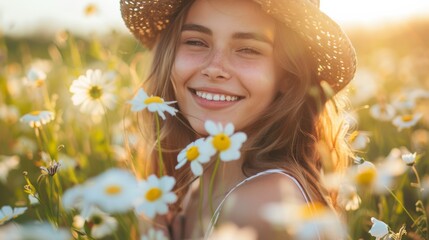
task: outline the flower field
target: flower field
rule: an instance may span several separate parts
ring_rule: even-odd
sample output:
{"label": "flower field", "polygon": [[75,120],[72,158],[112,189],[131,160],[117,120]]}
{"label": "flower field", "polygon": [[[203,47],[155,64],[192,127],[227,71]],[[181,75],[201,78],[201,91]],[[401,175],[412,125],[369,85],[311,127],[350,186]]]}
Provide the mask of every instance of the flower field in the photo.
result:
{"label": "flower field", "polygon": [[[82,39],[62,31],[53,39],[16,39],[0,36],[0,239],[112,239],[166,239],[163,233],[153,230],[151,225],[139,226],[138,215],[151,219],[168,211],[168,204],[175,202],[177,197],[173,191],[175,179],[168,176],[147,175],[139,170],[144,168],[145,163],[136,160],[141,132],[137,115],[141,111],[148,111],[157,116],[157,121],[174,116],[177,110],[160,98],[138,88],[148,72],[150,54],[130,37],[113,33],[107,37]],[[358,53],[358,68],[355,79],[345,91],[351,101],[345,117],[350,128],[347,139],[357,155],[344,175],[325,174],[322,180],[327,188],[337,195],[336,204],[344,209],[342,216],[346,221],[344,234],[335,235],[347,239],[429,239],[428,225],[429,213],[429,76],[429,22],[417,20],[383,28],[365,29],[349,29],[349,35]],[[231,153],[224,151],[226,144],[219,141],[213,150],[204,139],[191,143],[180,153],[177,168],[189,167],[196,176],[201,175],[205,163],[219,151],[219,160],[229,161],[234,159],[246,137],[242,132],[233,134],[233,127],[228,125],[223,128],[209,122],[207,126],[214,143],[219,133],[231,136]],[[293,230],[297,239],[313,239],[307,235],[300,235],[306,224],[330,221],[331,213],[308,220],[299,214],[299,206],[293,206],[297,219],[282,221],[282,216],[271,216],[282,212],[278,210],[263,212],[267,220]],[[228,234],[245,239],[254,239],[255,235],[251,230],[234,226],[223,226],[213,235],[223,240]],[[320,228],[332,232],[332,227],[342,233],[342,227],[320,224]]]}

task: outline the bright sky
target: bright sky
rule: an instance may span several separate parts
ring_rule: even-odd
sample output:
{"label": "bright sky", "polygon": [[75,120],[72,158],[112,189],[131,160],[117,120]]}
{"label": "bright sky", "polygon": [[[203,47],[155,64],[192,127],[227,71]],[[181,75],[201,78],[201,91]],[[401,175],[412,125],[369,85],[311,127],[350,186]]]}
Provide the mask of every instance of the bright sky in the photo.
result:
{"label": "bright sky", "polygon": [[[119,0],[0,0],[0,31],[8,35],[23,36],[29,35],[31,36],[44,34],[51,35],[61,29],[68,29],[77,34],[85,36],[92,32],[102,33],[114,29],[118,31],[127,31],[123,25],[119,10]],[[420,16],[429,16],[429,0],[321,0],[321,9],[335,20],[341,25],[345,26],[354,25],[366,25],[370,26],[382,23],[399,21],[404,18]],[[85,15],[85,8],[90,4],[96,5],[96,12],[88,16]]]}
{"label": "bright sky", "polygon": [[395,22],[412,17],[429,17],[429,0],[321,0],[321,9],[331,17],[342,25],[374,25],[384,23]]}

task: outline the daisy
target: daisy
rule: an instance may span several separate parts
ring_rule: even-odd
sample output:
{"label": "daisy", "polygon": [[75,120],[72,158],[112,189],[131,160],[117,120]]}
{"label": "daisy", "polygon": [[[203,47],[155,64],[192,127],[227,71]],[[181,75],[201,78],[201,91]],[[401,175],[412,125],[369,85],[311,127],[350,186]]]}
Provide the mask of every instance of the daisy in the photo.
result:
{"label": "daisy", "polygon": [[151,218],[155,217],[156,214],[165,214],[168,212],[168,208],[167,204],[174,203],[177,199],[176,194],[171,191],[173,189],[175,182],[175,178],[168,176],[164,176],[160,178],[154,175],[150,175],[146,181],[141,181],[139,185],[139,189],[141,192],[142,196],[137,204],[135,210],[137,214],[143,214],[148,217]]}
{"label": "daisy", "polygon": [[19,240],[27,239],[36,240],[70,240],[71,236],[70,232],[66,230],[61,228],[57,228],[48,223],[44,222],[34,222],[32,223],[27,223],[23,225],[12,225],[10,224],[2,230],[1,235],[2,239]]}
{"label": "daisy", "polygon": [[113,109],[116,104],[116,97],[113,93],[115,88],[113,79],[108,76],[102,73],[100,69],[94,70],[90,69],[86,71],[86,75],[82,75],[77,79],[73,81],[69,89],[72,94],[73,92],[72,100],[74,105],[81,105],[80,110],[85,113],[88,113],[94,115],[101,115],[105,113],[105,108],[109,109]]}
{"label": "daisy", "polygon": [[17,155],[11,156],[4,156],[0,155],[0,181],[4,183],[6,183],[7,177],[10,171],[10,170],[15,169],[18,167],[20,159]]}
{"label": "daisy", "polygon": [[389,232],[389,228],[387,224],[373,217],[372,216],[371,221],[373,224],[369,232],[373,237],[376,237],[376,240],[379,240],[386,236]]}
{"label": "daisy", "polygon": [[168,112],[170,115],[174,116],[178,110],[168,105],[175,103],[177,102],[175,101],[169,101],[165,102],[163,98],[157,96],[153,96],[153,95],[149,97],[145,91],[141,88],[140,88],[137,93],[131,101],[128,102],[131,104],[131,111],[136,112],[141,111],[147,108],[150,112],[157,112],[160,117],[164,120],[166,119],[164,112]]}
{"label": "daisy", "polygon": [[132,208],[132,204],[133,204],[138,195],[138,185],[137,180],[130,172],[120,169],[114,168],[108,170],[105,172],[89,181],[85,191],[85,197],[90,202],[97,206],[102,210],[108,213],[112,213],[125,212]]}
{"label": "daisy", "polygon": [[368,161],[364,161],[363,163],[356,166],[352,168],[352,179],[354,179],[354,183],[361,188],[366,189],[369,187],[376,193],[385,193],[388,188],[390,187],[393,182],[393,176],[391,172],[383,167],[377,167],[372,163]]}
{"label": "daisy", "polygon": [[[319,235],[323,239],[345,239],[346,233],[346,227],[338,219],[337,215],[328,207],[320,203],[313,203],[313,204],[289,202],[282,202],[280,203],[270,203],[265,206],[264,207],[261,213],[263,218],[269,223],[282,229],[285,230],[296,239],[319,239]],[[335,228],[335,232],[331,230]]]}
{"label": "daisy", "polygon": [[84,10],[84,14],[87,16],[91,16],[96,14],[99,11],[98,6],[92,3],[91,3],[87,5]]}
{"label": "daisy", "polygon": [[73,209],[77,209],[81,210],[80,216],[81,215],[84,217],[89,217],[90,211],[92,207],[90,203],[84,197],[85,190],[85,186],[83,185],[78,185],[71,188],[67,189],[64,193],[62,197],[62,204],[65,210],[69,211]]}
{"label": "daisy", "polygon": [[[99,239],[112,234],[115,232],[118,226],[118,221],[113,217],[100,210],[97,208],[93,208],[91,212],[87,221],[90,236],[96,239]],[[84,230],[85,219],[81,215],[77,215],[73,217],[73,226],[81,230]]]}
{"label": "daisy", "polygon": [[394,107],[392,105],[388,104],[375,104],[369,109],[370,113],[370,114],[374,119],[382,121],[389,121],[393,119],[396,113],[396,111]]}
{"label": "daisy", "polygon": [[403,161],[404,161],[406,165],[411,166],[413,166],[415,162],[416,158],[416,152],[412,153],[403,154],[401,157]]}
{"label": "daisy", "polygon": [[348,137],[348,141],[353,150],[364,150],[370,141],[369,136],[368,138],[369,133],[360,131],[353,131]]}
{"label": "daisy", "polygon": [[410,153],[409,150],[404,147],[399,147],[401,148],[392,148],[391,150],[384,160],[380,162],[379,167],[380,168],[387,172],[394,177],[402,175],[404,172],[408,170],[405,163],[402,159],[402,155]]}
{"label": "daisy", "polygon": [[151,228],[146,235],[141,236],[141,240],[168,240],[168,239],[161,230],[158,230],[158,231]]}
{"label": "daisy", "polygon": [[194,142],[190,143],[187,147],[180,152],[177,157],[178,163],[175,169],[179,169],[187,163],[185,162],[190,162],[191,170],[195,176],[201,176],[203,172],[202,164],[207,163],[210,159],[216,152],[214,148],[204,139],[200,138]]}
{"label": "daisy", "polygon": [[422,114],[420,113],[417,113],[413,114],[408,114],[400,115],[394,118],[392,122],[398,129],[400,131],[405,128],[409,128],[412,127],[417,124],[417,123],[420,119],[422,116]]}
{"label": "daisy", "polygon": [[54,120],[54,113],[50,111],[33,111],[27,114],[26,114],[20,118],[20,121],[25,123],[29,124],[30,127],[34,128],[41,127],[41,126],[46,124],[53,120]]}
{"label": "daisy", "polygon": [[416,104],[415,101],[415,99],[410,96],[407,96],[402,94],[402,95],[397,96],[392,102],[392,104],[398,111],[403,112],[409,111],[414,109]]}
{"label": "daisy", "polygon": [[234,127],[232,123],[228,123],[224,128],[221,123],[216,124],[215,122],[209,120],[205,122],[205,129],[210,135],[207,140],[212,145],[215,150],[220,152],[220,159],[223,161],[229,161],[236,160],[240,158],[240,149],[242,145],[247,139],[246,134],[242,132],[234,133]]}
{"label": "daisy", "polygon": [[123,213],[131,209],[132,209],[134,203],[139,195],[137,181],[131,173],[125,170],[113,168],[89,180],[82,185],[79,185],[67,190],[62,197],[64,208],[67,210],[77,208],[81,210],[81,215],[86,219],[89,217],[93,207],[98,207],[103,211],[110,213]]}
{"label": "daisy", "polygon": [[4,224],[6,222],[23,214],[27,209],[27,207],[22,207],[12,208],[11,206],[5,205],[7,206],[3,206],[0,210],[0,225]]}
{"label": "daisy", "polygon": [[27,84],[28,84],[35,87],[40,87],[45,83],[46,77],[47,77],[45,72],[40,69],[35,67],[31,67],[29,71],[28,70],[26,78]]}
{"label": "daisy", "polygon": [[341,184],[338,193],[338,202],[340,206],[341,206],[347,211],[355,210],[359,208],[361,201],[361,199],[357,193],[356,187],[350,184]]}

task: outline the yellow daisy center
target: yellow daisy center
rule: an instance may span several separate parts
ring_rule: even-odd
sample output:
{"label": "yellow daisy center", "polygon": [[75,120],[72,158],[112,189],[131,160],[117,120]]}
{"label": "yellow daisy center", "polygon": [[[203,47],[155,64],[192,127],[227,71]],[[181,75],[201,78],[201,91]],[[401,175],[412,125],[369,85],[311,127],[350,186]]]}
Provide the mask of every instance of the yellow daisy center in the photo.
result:
{"label": "yellow daisy center", "polygon": [[311,205],[312,206],[306,205],[301,207],[300,211],[300,215],[303,220],[310,220],[318,216],[319,216],[323,215],[326,211],[326,207],[323,204],[316,202]]}
{"label": "yellow daisy center", "polygon": [[29,113],[30,115],[34,116],[38,116],[40,113],[40,111],[33,111]]}
{"label": "yellow daisy center", "polygon": [[108,195],[114,196],[112,195],[117,195],[122,192],[122,190],[121,186],[115,185],[110,185],[112,186],[109,186],[105,189],[105,193]]}
{"label": "yellow daisy center", "polygon": [[186,153],[186,158],[187,156],[188,161],[192,161],[196,159],[199,155],[199,151],[198,148],[199,147],[193,146],[189,148]]}
{"label": "yellow daisy center", "polygon": [[98,86],[92,86],[89,90],[88,92],[89,96],[93,99],[99,99],[102,95],[102,89]]}
{"label": "yellow daisy center", "polygon": [[359,131],[354,131],[350,134],[349,138],[349,142],[354,142],[359,134]]}
{"label": "yellow daisy center", "polygon": [[231,143],[230,137],[223,133],[221,133],[214,136],[213,140],[213,144],[216,150],[221,151],[227,150],[230,147]]}
{"label": "yellow daisy center", "polygon": [[97,6],[94,4],[88,4],[85,8],[84,13],[85,11],[85,15],[87,15],[87,16],[95,14],[97,11]]}
{"label": "yellow daisy center", "polygon": [[153,202],[159,199],[162,195],[162,191],[158,188],[154,187],[147,191],[146,196],[145,196],[148,201]]}
{"label": "yellow daisy center", "polygon": [[38,79],[36,80],[35,81],[35,86],[37,87],[41,87],[44,83],[44,79]]}
{"label": "yellow daisy center", "polygon": [[364,169],[356,175],[356,181],[359,185],[368,186],[372,184],[375,180],[377,173],[375,169],[371,168],[367,168],[365,169]]}
{"label": "yellow daisy center", "polygon": [[407,114],[409,115],[403,115],[402,117],[402,121],[407,122],[411,121],[413,119],[413,115],[411,115]]}
{"label": "yellow daisy center", "polygon": [[153,97],[148,97],[144,102],[146,105],[154,103],[164,103],[164,100],[161,98],[157,96],[151,96]]}

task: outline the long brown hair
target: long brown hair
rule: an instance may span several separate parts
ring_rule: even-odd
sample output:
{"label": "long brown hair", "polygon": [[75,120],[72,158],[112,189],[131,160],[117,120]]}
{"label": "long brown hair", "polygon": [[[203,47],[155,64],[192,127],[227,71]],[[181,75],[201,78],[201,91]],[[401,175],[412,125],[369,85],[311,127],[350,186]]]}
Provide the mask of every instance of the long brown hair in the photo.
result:
{"label": "long brown hair", "polygon": [[[328,94],[319,82],[317,74],[317,65],[302,39],[294,32],[285,27],[283,23],[277,22],[274,47],[278,64],[284,69],[285,91],[278,94],[273,102],[257,120],[244,129],[239,129],[248,135],[248,139],[242,149],[242,153],[245,160],[242,166],[243,173],[248,176],[267,169],[278,168],[284,169],[297,178],[313,201],[317,201],[327,203],[326,195],[320,183],[320,175],[323,166],[322,157],[318,150],[321,143],[328,147],[329,157],[324,157],[335,170],[343,169],[347,164],[352,153],[345,141],[345,130],[341,117],[342,111],[337,96],[333,97]],[[183,23],[187,13],[193,1],[187,1],[184,6],[176,14],[171,24],[161,35],[154,51],[152,67],[149,77],[142,85],[148,93],[163,97],[166,101],[175,100],[174,90],[171,82],[173,65]],[[161,123],[161,141],[163,149],[163,157],[166,174],[176,178],[176,191],[179,197],[179,204],[189,185],[194,178],[189,169],[183,168],[178,170],[174,169],[178,152],[188,144],[196,139],[197,135],[181,112],[175,117],[169,117]],[[156,126],[153,114],[142,113],[144,136],[143,150],[148,168],[147,173],[157,171],[158,156],[155,148],[156,136]]]}

